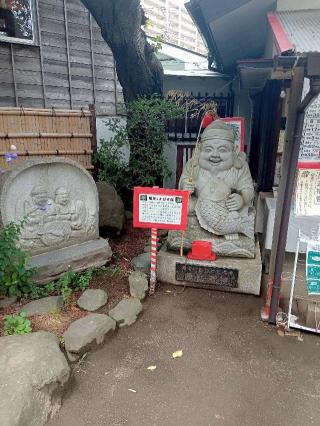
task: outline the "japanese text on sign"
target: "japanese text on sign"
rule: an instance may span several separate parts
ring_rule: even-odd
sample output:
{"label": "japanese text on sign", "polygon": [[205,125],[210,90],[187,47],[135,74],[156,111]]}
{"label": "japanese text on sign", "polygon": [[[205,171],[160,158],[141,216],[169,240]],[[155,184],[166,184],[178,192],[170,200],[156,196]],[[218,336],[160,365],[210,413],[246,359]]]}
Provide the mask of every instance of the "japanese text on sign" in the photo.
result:
{"label": "japanese text on sign", "polygon": [[295,200],[295,211],[296,215],[301,216],[320,216],[320,170],[316,169],[312,169],[308,170],[304,169],[300,169],[298,173],[297,185],[296,189]]}
{"label": "japanese text on sign", "polygon": [[182,208],[182,197],[156,195],[140,194],[139,199],[139,221],[148,223],[152,222],[154,223],[173,224],[175,225],[180,224],[181,220]]}
{"label": "japanese text on sign", "polygon": [[[320,166],[320,96],[313,101],[313,102],[308,108],[306,112],[305,117],[302,137],[299,156],[299,162],[319,162],[319,168]],[[308,84],[305,84],[304,91],[306,92],[308,89]]]}
{"label": "japanese text on sign", "polygon": [[186,221],[188,197],[188,191],[181,191],[153,188],[145,188],[141,187],[134,190],[134,226],[141,227],[153,227],[165,229],[172,229],[183,230],[186,226]]}

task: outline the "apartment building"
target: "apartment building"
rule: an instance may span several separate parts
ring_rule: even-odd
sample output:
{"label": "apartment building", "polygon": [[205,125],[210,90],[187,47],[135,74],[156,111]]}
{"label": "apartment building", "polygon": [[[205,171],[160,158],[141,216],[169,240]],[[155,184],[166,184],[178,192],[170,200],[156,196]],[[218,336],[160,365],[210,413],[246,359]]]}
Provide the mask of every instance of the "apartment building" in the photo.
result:
{"label": "apartment building", "polygon": [[162,36],[165,41],[201,54],[207,54],[207,50],[199,33],[185,7],[183,0],[141,0],[141,3],[150,22],[147,28],[147,34],[151,37]]}

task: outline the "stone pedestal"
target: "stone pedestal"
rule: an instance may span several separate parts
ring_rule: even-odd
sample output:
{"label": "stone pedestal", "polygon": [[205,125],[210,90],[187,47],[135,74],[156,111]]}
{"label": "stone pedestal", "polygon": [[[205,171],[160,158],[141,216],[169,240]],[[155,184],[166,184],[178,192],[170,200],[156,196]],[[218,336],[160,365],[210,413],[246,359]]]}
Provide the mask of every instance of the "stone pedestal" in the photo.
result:
{"label": "stone pedestal", "polygon": [[39,284],[47,283],[58,278],[64,274],[67,270],[71,270],[77,272],[90,268],[99,267],[104,265],[111,260],[112,252],[108,242],[101,238],[95,240],[56,250],[49,253],[45,253],[33,256],[30,261],[30,266],[39,268],[38,269],[35,281]]}
{"label": "stone pedestal", "polygon": [[[260,295],[261,275],[262,269],[259,245],[257,243],[256,248],[256,254],[255,259],[227,258],[219,258],[215,261],[202,261],[190,260],[175,253],[162,250],[158,253],[157,262],[157,280],[175,285],[210,289],[257,295]],[[222,286],[220,276],[227,276],[229,280],[230,286]],[[211,267],[215,267],[211,275],[208,280],[204,279],[204,274],[209,272]],[[183,275],[180,271],[184,269],[188,270],[187,271],[185,280],[180,280]],[[194,274],[198,277],[197,282],[191,280],[192,274],[194,269]],[[194,265],[194,267],[186,268],[182,265]],[[196,273],[203,270],[203,274]],[[238,287],[231,287],[236,284]]]}

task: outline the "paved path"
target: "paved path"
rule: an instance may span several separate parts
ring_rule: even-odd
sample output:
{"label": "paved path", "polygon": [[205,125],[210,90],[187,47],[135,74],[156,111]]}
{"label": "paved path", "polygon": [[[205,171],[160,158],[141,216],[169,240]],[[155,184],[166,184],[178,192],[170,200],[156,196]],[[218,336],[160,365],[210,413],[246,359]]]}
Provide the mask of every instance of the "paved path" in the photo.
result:
{"label": "paved path", "polygon": [[[320,338],[313,335],[304,335],[303,343],[294,337],[279,337],[276,330],[259,321],[259,311],[262,300],[255,297],[193,289],[187,289],[181,293],[178,287],[165,287],[174,292],[166,293],[164,287],[144,305],[144,313],[136,324],[117,333],[109,344],[90,356],[82,371],[76,373],[72,390],[66,398],[62,410],[48,425],[53,426],[124,426],[206,426],[225,425],[229,426],[320,425]],[[183,358],[172,359],[171,354],[178,349],[183,349]],[[149,365],[156,365],[157,369],[151,372],[146,369]]]}

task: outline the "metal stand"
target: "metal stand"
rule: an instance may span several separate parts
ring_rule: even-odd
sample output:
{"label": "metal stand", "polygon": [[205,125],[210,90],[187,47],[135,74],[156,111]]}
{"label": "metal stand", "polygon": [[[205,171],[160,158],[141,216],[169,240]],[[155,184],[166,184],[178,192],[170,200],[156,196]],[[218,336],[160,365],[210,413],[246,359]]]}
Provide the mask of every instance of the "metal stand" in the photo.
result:
{"label": "metal stand", "polygon": [[[320,334],[320,329],[318,328],[312,328],[298,324],[298,323],[292,321],[292,307],[294,292],[296,278],[296,274],[299,254],[300,244],[301,243],[307,243],[311,240],[306,238],[301,237],[301,232],[299,229],[299,233],[298,237],[296,250],[295,257],[291,287],[288,315],[288,329],[293,328]],[[319,302],[320,304],[320,299]]]}

